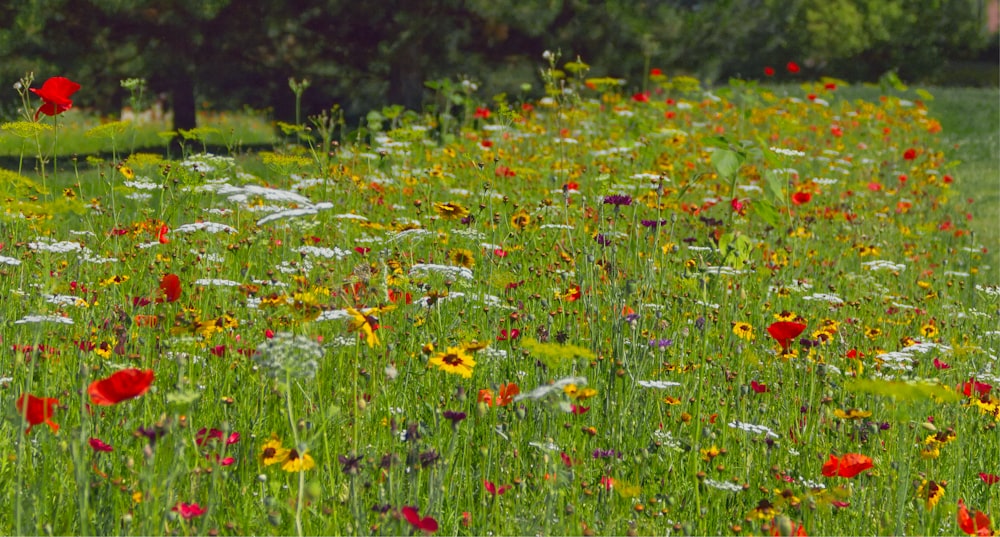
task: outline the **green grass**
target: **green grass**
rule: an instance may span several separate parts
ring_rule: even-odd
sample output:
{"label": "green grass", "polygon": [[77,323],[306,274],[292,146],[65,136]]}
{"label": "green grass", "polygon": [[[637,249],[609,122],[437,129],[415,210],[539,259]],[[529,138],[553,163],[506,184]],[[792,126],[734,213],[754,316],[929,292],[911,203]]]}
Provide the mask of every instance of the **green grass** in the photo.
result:
{"label": "green grass", "polygon": [[[940,91],[929,107],[945,128],[936,135],[919,108],[857,88],[818,93],[830,106],[812,103],[801,88],[734,87],[707,93],[657,93],[647,102],[571,82],[557,101],[498,111],[439,135],[435,116],[406,115],[373,147],[344,143],[332,157],[286,146],[258,155],[127,155],[125,170],[107,159],[47,176],[6,172],[0,180],[5,206],[0,221],[0,484],[0,534],[421,534],[434,518],[440,535],[575,534],[762,535],[801,524],[811,535],[956,534],[958,501],[996,517],[1000,497],[978,474],[1000,474],[995,389],[981,400],[970,378],[996,387],[997,277],[979,211],[996,211],[996,197],[982,196],[996,159],[986,155],[992,122],[968,119],[963,106],[984,110],[992,93]],[[106,407],[92,383],[131,367],[154,372],[150,390]],[[854,453],[870,457],[872,468],[826,477],[830,459]],[[58,400],[51,412],[15,403],[26,394]],[[797,326],[803,333],[778,340],[768,332]],[[933,484],[947,483],[935,503],[923,497]],[[75,152],[88,142],[62,137]]]}

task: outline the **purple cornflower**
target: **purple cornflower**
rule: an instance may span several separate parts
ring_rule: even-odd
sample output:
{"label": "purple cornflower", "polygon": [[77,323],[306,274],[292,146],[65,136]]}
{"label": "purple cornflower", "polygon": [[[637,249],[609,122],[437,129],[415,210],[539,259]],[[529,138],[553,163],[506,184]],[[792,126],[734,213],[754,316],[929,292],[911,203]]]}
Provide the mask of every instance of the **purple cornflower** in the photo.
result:
{"label": "purple cornflower", "polygon": [[595,449],[592,454],[593,459],[609,458],[613,457],[617,458],[621,458],[622,454],[618,451],[613,449],[605,450],[599,449]]}
{"label": "purple cornflower", "polygon": [[446,410],[442,414],[445,419],[451,420],[453,429],[456,429],[459,423],[467,417],[466,413],[457,411]]}
{"label": "purple cornflower", "polygon": [[672,345],[672,339],[650,339],[649,343],[651,347],[658,347],[661,351],[667,347]]}
{"label": "purple cornflower", "polygon": [[604,246],[610,245],[613,241],[611,239],[602,234],[598,234],[595,238],[596,241],[599,245]]}
{"label": "purple cornflower", "polygon": [[641,225],[647,228],[655,229],[668,223],[668,220],[641,220]]}
{"label": "purple cornflower", "polygon": [[625,206],[631,205],[632,201],[631,196],[627,195],[610,195],[603,198],[603,203],[618,206],[626,205]]}

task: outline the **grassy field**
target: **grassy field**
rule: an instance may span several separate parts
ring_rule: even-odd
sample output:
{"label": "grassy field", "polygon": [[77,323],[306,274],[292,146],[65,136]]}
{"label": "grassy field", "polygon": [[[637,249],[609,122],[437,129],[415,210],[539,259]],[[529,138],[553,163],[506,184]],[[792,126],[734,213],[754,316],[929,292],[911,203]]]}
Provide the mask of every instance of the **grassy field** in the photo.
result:
{"label": "grassy field", "polygon": [[[107,148],[70,129],[56,140],[60,172],[4,171],[0,228],[0,434],[0,534],[23,534],[680,535],[770,535],[973,534],[1000,511],[1000,417],[997,308],[997,90],[942,90],[881,96],[870,88],[728,86],[707,91],[685,78],[649,80],[650,94],[622,93],[616,81],[570,78],[546,100],[502,106],[470,99],[464,120],[412,113],[374,124],[365,144],[342,143],[332,154],[283,143],[257,155],[199,153],[198,145],[172,158],[115,145],[121,159],[82,157]],[[20,140],[4,131],[5,154],[20,155]]]}

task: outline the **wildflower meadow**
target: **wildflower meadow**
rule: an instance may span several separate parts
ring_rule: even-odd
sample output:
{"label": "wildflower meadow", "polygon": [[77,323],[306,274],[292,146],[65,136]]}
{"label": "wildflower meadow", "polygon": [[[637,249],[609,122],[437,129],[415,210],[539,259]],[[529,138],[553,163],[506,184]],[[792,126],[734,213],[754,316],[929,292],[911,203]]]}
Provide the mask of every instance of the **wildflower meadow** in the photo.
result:
{"label": "wildflower meadow", "polygon": [[[168,155],[134,150],[139,125],[117,120],[74,131],[73,97],[88,90],[87,80],[27,77],[17,85],[23,118],[0,126],[3,146],[15,148],[17,169],[0,171],[4,203],[0,230],[0,534],[229,535],[997,535],[1000,510],[999,283],[995,248],[970,228],[976,207],[956,190],[961,181],[927,91],[909,89],[891,78],[875,99],[848,98],[843,81],[824,78],[780,86],[737,80],[713,87],[653,68],[644,81],[587,77],[588,65],[547,54],[542,68],[546,97],[530,100],[481,96],[471,81],[438,87],[455,111],[389,107],[369,113],[360,128],[347,125],[336,108],[280,127],[268,151],[243,152],[236,135],[205,128],[162,136],[186,138],[185,150]],[[102,154],[76,155],[74,138],[100,141]],[[800,69],[791,63],[761,69],[793,77]]]}

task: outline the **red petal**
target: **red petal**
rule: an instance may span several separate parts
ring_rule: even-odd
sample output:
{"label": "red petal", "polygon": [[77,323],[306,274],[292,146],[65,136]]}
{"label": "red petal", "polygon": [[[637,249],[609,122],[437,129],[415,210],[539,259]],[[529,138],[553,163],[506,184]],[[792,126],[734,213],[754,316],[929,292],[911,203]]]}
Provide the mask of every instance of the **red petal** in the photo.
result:
{"label": "red petal", "polygon": [[773,323],[767,328],[768,333],[781,344],[783,350],[787,351],[788,345],[792,339],[800,335],[805,330],[806,325],[801,323],[781,321]]}
{"label": "red petal", "polygon": [[992,485],[1000,482],[1000,476],[992,474],[984,473],[979,473],[979,477],[983,480],[982,481],[989,485]]}
{"label": "red petal", "polygon": [[150,370],[126,369],[117,372],[105,379],[92,382],[88,388],[88,393],[93,404],[107,406],[140,396],[148,390],[154,378],[154,372]]}
{"label": "red petal", "polygon": [[81,88],[80,84],[72,81],[64,77],[52,77],[47,80],[40,89],[36,89],[32,88],[31,91],[46,101],[58,104],[65,104],[67,105],[71,103],[69,97]]}
{"label": "red petal", "polygon": [[[160,290],[164,296],[166,302],[173,302],[179,299],[181,292],[181,285],[179,277],[175,274],[166,274],[161,280],[159,287]],[[158,303],[164,302],[164,298],[157,298]]]}

